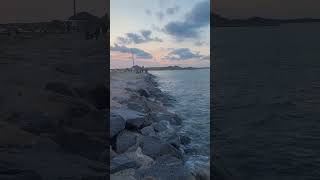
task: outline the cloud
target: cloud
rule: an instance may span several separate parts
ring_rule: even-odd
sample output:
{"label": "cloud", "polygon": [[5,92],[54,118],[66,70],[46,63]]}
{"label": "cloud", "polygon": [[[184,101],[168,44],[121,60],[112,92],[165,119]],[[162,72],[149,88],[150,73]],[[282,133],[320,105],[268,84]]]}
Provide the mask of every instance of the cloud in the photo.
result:
{"label": "cloud", "polygon": [[152,13],[150,9],[146,9],[145,12],[147,15],[151,16],[152,14]]}
{"label": "cloud", "polygon": [[210,44],[204,41],[197,41],[193,44],[197,46],[209,45]]}
{"label": "cloud", "polygon": [[114,46],[111,46],[110,49],[111,51],[115,51],[123,53],[128,53],[136,55],[137,58],[146,59],[152,59],[153,57],[150,53],[146,52],[143,50],[136,48],[129,48],[125,46],[119,46],[118,44],[114,44]]}
{"label": "cloud", "polygon": [[124,36],[126,37],[118,37],[117,39],[119,44],[123,44],[121,45],[128,44],[138,44],[150,42],[162,42],[162,39],[161,39],[157,37],[151,37],[152,31],[148,30],[141,30],[139,34],[137,33],[128,33]]}
{"label": "cloud", "polygon": [[158,12],[156,12],[156,16],[158,17],[160,21],[162,21],[164,17],[164,13],[160,11]]}
{"label": "cloud", "polygon": [[198,52],[193,52],[188,48],[180,48],[176,49],[172,49],[172,51],[168,53],[169,54],[162,59],[175,60],[184,60],[197,59],[201,59],[205,57],[205,56],[202,55]]}
{"label": "cloud", "polygon": [[179,11],[179,7],[178,6],[174,6],[176,7],[168,8],[166,10],[166,14],[171,15],[172,15],[178,12]]}
{"label": "cloud", "polygon": [[210,1],[206,0],[196,4],[190,12],[186,14],[184,20],[182,21],[173,21],[166,24],[164,28],[164,32],[175,37],[175,38],[179,40],[183,40],[185,38],[198,38],[199,34],[201,28],[204,27],[208,26],[210,22]]}

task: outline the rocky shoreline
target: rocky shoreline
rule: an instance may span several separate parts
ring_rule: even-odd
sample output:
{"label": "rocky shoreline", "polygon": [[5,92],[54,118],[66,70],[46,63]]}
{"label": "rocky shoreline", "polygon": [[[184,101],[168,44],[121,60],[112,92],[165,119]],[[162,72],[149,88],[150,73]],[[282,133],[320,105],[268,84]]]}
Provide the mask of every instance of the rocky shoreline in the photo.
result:
{"label": "rocky shoreline", "polygon": [[186,168],[184,164],[184,154],[182,146],[190,143],[190,138],[178,135],[177,130],[183,121],[176,113],[168,111],[165,104],[167,103],[169,97],[160,90],[154,76],[149,73],[136,74],[132,72],[120,71],[111,73],[111,96],[110,135],[111,139],[110,154],[110,165],[111,179],[130,179],[134,180],[147,179],[185,180],[200,179],[209,179],[210,173],[208,168],[195,173]]}

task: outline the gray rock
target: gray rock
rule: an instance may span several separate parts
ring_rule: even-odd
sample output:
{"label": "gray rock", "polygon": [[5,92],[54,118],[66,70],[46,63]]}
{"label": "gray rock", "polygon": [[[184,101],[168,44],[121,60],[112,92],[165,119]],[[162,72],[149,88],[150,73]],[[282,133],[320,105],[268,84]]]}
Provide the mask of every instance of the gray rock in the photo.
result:
{"label": "gray rock", "polygon": [[131,168],[138,168],[138,164],[134,160],[130,159],[127,155],[123,154],[121,154],[111,159],[110,166],[110,172],[112,173],[116,173],[116,172]]}
{"label": "gray rock", "polygon": [[143,96],[147,98],[150,97],[150,92],[149,94],[148,90],[143,89],[139,89],[138,92],[140,96]]}
{"label": "gray rock", "polygon": [[145,113],[147,111],[143,101],[137,103],[135,102],[129,102],[127,105],[127,106],[129,109],[143,113]]}
{"label": "gray rock", "polygon": [[137,134],[134,133],[129,131],[123,131],[117,136],[116,143],[116,150],[118,153],[122,153],[129,149],[131,147],[137,144]]}
{"label": "gray rock", "polygon": [[165,143],[161,148],[161,152],[160,150],[161,155],[170,155],[175,157],[181,159],[183,158],[182,153],[181,151],[172,145],[167,143]]}
{"label": "gray rock", "polygon": [[142,135],[149,136],[155,136],[155,131],[153,127],[154,126],[149,126],[145,127],[142,129],[141,130]]}
{"label": "gray rock", "polygon": [[126,123],[126,128],[131,129],[139,129],[144,125],[145,119],[144,117],[138,117],[140,118],[131,119],[127,120]]}
{"label": "gray rock", "polygon": [[155,123],[152,124],[153,127],[156,132],[160,132],[165,131],[168,129],[168,121],[166,121],[162,120],[162,121]]}
{"label": "gray rock", "polygon": [[119,114],[126,122],[126,127],[129,128],[133,128],[137,129],[141,127],[144,123],[145,119],[144,114],[140,112],[131,110],[127,108],[119,108],[121,109],[117,109],[111,110],[115,113]]}
{"label": "gray rock", "polygon": [[175,135],[172,136],[167,139],[167,142],[174,146],[174,147],[179,148],[179,147],[181,143],[180,136],[175,134]]}
{"label": "gray rock", "polygon": [[140,168],[145,168],[149,167],[153,164],[154,160],[150,157],[146,155],[143,154],[141,148],[139,147],[133,152],[128,152],[124,154],[128,155],[126,156],[133,160],[138,164]]}
{"label": "gray rock", "polygon": [[110,178],[110,180],[136,180],[133,176],[129,176],[115,175],[111,175]]}
{"label": "gray rock", "polygon": [[160,156],[160,150],[162,146],[162,143],[159,138],[156,137],[146,136],[141,139],[141,143],[140,143],[142,150],[143,154],[145,154],[149,156],[154,158]]}
{"label": "gray rock", "polygon": [[151,113],[151,118],[153,122],[165,121],[169,121],[171,124],[176,125],[181,125],[182,121],[182,119],[177,115],[173,113],[167,112],[163,112],[159,113]]}
{"label": "gray rock", "polygon": [[169,154],[178,158],[182,158],[182,153],[177,149],[171,145],[167,143],[163,143],[159,138],[151,136],[144,136],[141,140],[140,144],[142,149],[142,153],[153,158],[156,158],[162,155],[164,155]]}
{"label": "gray rock", "polygon": [[126,124],[125,120],[120,116],[116,114],[111,112],[110,117],[110,134],[111,138],[112,138],[125,128],[125,124]]}
{"label": "gray rock", "polygon": [[154,165],[147,169],[141,169],[137,170],[135,175],[136,179],[143,179],[148,177],[157,179],[174,180],[188,180],[192,179],[192,176],[185,167],[182,162],[182,161],[174,157],[169,155],[165,155],[160,157],[156,159],[156,161]]}

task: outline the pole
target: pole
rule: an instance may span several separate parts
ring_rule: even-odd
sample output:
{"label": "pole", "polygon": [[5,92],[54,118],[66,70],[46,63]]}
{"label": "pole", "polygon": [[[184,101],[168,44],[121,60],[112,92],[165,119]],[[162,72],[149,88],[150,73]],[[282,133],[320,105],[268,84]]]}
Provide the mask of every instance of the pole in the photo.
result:
{"label": "pole", "polygon": [[132,51],[132,49],[130,49],[131,51],[132,56],[133,66],[135,65],[134,59],[134,55]]}

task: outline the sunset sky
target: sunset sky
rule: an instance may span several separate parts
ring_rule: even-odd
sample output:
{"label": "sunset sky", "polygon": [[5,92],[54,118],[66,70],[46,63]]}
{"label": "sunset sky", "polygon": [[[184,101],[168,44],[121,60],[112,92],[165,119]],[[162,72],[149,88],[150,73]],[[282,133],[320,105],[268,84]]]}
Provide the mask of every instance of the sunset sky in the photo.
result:
{"label": "sunset sky", "polygon": [[124,68],[132,66],[131,51],[134,55],[137,65],[144,66],[165,66],[172,65],[200,67],[208,67],[210,63],[210,1],[208,0],[115,0],[110,0],[110,6],[111,10],[110,14],[111,22],[110,30],[111,50],[111,68]]}

